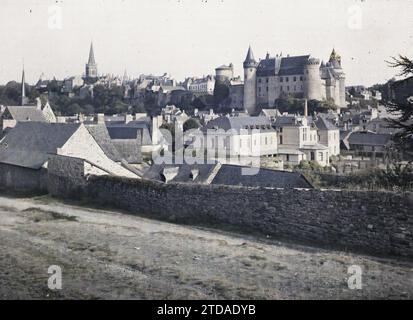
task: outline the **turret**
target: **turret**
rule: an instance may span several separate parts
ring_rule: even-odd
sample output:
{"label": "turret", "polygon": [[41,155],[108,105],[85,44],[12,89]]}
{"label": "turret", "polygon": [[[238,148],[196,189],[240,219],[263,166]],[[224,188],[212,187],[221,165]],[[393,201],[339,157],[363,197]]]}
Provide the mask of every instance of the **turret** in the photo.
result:
{"label": "turret", "polygon": [[244,70],[244,108],[249,114],[253,114],[255,112],[256,104],[256,73],[258,65],[254,57],[251,46],[250,46],[248,50],[246,58],[243,64]]}
{"label": "turret", "polygon": [[304,83],[304,97],[310,100],[321,100],[321,89],[320,64],[320,60],[314,58],[310,58],[307,62],[304,67],[305,82]]}

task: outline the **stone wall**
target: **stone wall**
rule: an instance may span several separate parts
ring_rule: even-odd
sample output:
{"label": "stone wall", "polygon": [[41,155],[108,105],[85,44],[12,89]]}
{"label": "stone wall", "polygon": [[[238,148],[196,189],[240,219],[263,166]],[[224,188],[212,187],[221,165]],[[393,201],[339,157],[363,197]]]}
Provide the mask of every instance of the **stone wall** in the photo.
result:
{"label": "stone wall", "polygon": [[47,193],[47,173],[46,169],[41,169],[37,170],[16,166],[0,163],[0,190],[4,192],[23,194],[43,194]]}
{"label": "stone wall", "polygon": [[85,180],[79,173],[63,177],[58,173],[48,173],[52,178],[50,190],[52,195],[62,197],[72,196],[74,192],[94,202],[123,209],[136,214],[183,223],[189,223],[234,228],[245,233],[258,233],[264,236],[268,235],[281,239],[287,239],[309,244],[316,244],[333,248],[357,250],[363,252],[388,255],[397,255],[413,258],[413,216],[412,212],[413,198],[411,194],[404,194],[369,192],[333,191],[253,188],[230,186],[177,184],[165,184],[156,182],[103,176],[92,176]]}

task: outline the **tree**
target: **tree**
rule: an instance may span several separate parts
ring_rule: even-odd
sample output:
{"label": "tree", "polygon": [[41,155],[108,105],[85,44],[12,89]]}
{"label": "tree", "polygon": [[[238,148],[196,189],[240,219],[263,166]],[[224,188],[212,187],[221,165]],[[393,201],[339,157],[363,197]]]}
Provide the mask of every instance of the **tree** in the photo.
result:
{"label": "tree", "polygon": [[[406,92],[400,96],[392,97],[392,95],[385,100],[385,104],[388,110],[395,113],[400,114],[400,116],[396,119],[389,119],[388,121],[395,127],[401,130],[395,134],[394,140],[399,149],[403,150],[408,154],[413,155],[413,92]],[[412,77],[413,75],[413,60],[411,60],[405,56],[400,55],[397,57],[393,57],[389,63],[390,67],[401,69],[399,76]],[[393,89],[397,81],[391,85]]]}
{"label": "tree", "polygon": [[227,85],[218,81],[215,83],[214,92],[214,101],[216,105],[219,105],[225,101],[229,96],[229,89]]}
{"label": "tree", "polygon": [[65,113],[68,115],[75,115],[80,113],[81,112],[81,108],[79,104],[78,103],[74,103],[70,105],[67,108]]}
{"label": "tree", "polygon": [[200,127],[199,122],[192,118],[190,118],[183,124],[183,128],[184,132],[185,132],[192,129],[198,129]]}

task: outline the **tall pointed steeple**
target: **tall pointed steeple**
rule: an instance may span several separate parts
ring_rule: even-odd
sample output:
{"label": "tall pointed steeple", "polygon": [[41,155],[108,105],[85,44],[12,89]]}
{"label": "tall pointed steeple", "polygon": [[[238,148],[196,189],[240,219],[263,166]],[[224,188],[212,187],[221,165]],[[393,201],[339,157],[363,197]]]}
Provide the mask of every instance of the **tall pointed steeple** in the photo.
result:
{"label": "tall pointed steeple", "polygon": [[89,57],[88,64],[93,65],[95,65],[96,64],[94,55],[93,42],[91,42],[90,50],[89,55]]}
{"label": "tall pointed steeple", "polygon": [[22,75],[22,79],[21,96],[21,105],[23,106],[27,104],[27,99],[25,89],[25,72],[24,65],[23,63]]}
{"label": "tall pointed steeple", "polygon": [[94,52],[93,43],[92,41],[90,47],[88,63],[86,65],[86,71],[85,73],[86,79],[96,79],[98,75],[97,69],[97,65],[95,59]]}

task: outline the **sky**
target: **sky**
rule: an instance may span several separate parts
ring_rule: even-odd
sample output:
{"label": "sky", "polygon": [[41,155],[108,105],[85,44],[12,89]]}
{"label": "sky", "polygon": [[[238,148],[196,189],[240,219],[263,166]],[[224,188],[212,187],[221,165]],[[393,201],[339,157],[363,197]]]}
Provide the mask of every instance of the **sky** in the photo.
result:
{"label": "sky", "polygon": [[126,68],[128,75],[135,77],[141,74],[162,74],[166,72],[178,80],[191,76],[201,76],[213,73],[218,65],[234,63],[236,75],[242,75],[242,63],[251,44],[256,59],[264,58],[268,51],[272,56],[282,52],[283,56],[309,54],[326,62],[333,47],[342,57],[342,65],[346,74],[348,85],[381,83],[393,77],[397,72],[387,66],[386,60],[400,53],[413,58],[413,0],[174,0],[0,0],[0,84],[21,79],[21,70],[24,61],[27,82],[35,83],[42,73],[48,78],[62,79],[72,75],[83,75],[92,39],[99,73],[123,75]]}

